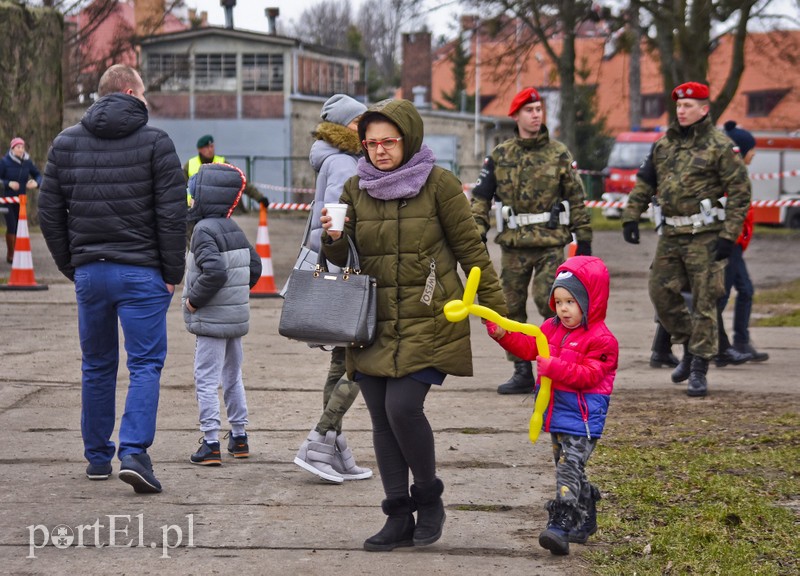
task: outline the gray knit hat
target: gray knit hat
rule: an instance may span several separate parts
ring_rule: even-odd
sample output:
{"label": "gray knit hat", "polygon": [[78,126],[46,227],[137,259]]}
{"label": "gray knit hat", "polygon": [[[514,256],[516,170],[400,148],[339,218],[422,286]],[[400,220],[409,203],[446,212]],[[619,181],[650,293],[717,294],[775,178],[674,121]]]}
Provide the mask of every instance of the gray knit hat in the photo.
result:
{"label": "gray knit hat", "polygon": [[580,307],[583,314],[583,319],[582,323],[584,326],[588,324],[589,297],[586,289],[582,283],[571,271],[563,270],[557,276],[550,291],[550,299],[554,298],[554,291],[557,287],[561,287],[567,290],[573,297]]}
{"label": "gray knit hat", "polygon": [[363,114],[367,109],[365,105],[350,97],[344,94],[335,94],[324,103],[320,117],[325,121],[337,124],[344,126],[348,126],[351,122]]}

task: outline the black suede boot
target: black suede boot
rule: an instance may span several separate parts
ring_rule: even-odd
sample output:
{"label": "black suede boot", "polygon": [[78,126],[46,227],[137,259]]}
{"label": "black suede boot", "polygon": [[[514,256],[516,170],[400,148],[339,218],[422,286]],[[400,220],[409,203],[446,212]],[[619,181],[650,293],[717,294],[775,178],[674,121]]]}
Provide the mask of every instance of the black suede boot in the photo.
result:
{"label": "black suede boot", "polygon": [[691,371],[691,363],[694,356],[688,351],[688,342],[683,345],[684,349],[684,353],[683,357],[678,365],[672,373],[671,378],[674,383],[680,383],[688,379]]}
{"label": "black suede boot", "polygon": [[425,546],[436,542],[441,536],[445,519],[444,505],[441,497],[444,487],[442,481],[437,478],[431,487],[421,489],[416,485],[411,485],[411,494],[417,509],[417,521],[413,536],[414,546]]}
{"label": "black suede boot", "polygon": [[384,513],[388,517],[384,526],[378,533],[365,540],[363,548],[367,551],[390,551],[398,547],[410,547],[414,545],[415,524],[413,515],[414,503],[410,497],[402,497],[383,500],[381,507]]}
{"label": "black suede boot", "polygon": [[535,384],[531,362],[527,361],[514,361],[514,372],[511,378],[506,382],[500,385],[497,389],[497,394],[532,394]]}
{"label": "black suede boot", "polygon": [[691,370],[688,380],[687,395],[691,397],[704,397],[707,393],[707,375],[709,361],[697,356],[694,356],[691,363]]}
{"label": "black suede boot", "polygon": [[657,321],[656,326],[656,330],[651,348],[652,352],[650,359],[650,367],[655,368],[667,367],[672,368],[678,366],[679,362],[676,356],[672,353],[671,336],[661,324]]}

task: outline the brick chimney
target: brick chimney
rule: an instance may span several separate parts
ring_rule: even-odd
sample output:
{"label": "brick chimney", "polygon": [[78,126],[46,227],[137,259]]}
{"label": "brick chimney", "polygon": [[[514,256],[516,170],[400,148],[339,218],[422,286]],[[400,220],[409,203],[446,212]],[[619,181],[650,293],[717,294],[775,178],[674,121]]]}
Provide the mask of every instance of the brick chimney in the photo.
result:
{"label": "brick chimney", "polygon": [[[419,101],[420,95],[424,95],[425,105],[430,108],[430,98],[432,87],[432,65],[431,32],[417,32],[415,33],[403,33],[402,38],[402,59],[401,90],[402,98],[415,101],[415,87],[417,94],[417,100]],[[418,87],[425,87],[425,92],[420,91]]]}

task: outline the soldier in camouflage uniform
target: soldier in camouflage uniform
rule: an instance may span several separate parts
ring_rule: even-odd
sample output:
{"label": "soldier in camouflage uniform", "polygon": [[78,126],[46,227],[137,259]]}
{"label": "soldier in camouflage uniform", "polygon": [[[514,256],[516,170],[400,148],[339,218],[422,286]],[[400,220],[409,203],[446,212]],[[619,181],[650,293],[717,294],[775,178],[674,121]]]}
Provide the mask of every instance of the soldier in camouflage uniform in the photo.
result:
{"label": "soldier in camouflage uniform", "polygon": [[[503,229],[494,240],[501,246],[501,283],[511,319],[523,322],[527,321],[526,307],[529,287],[533,276],[532,294],[537,308],[544,319],[554,315],[549,306],[549,294],[556,270],[565,260],[564,247],[571,242],[573,232],[578,242],[577,255],[591,255],[592,234],[589,215],[584,204],[584,190],[569,150],[561,143],[550,139],[547,127],[543,124],[544,110],[539,94],[532,88],[526,88],[516,95],[511,104],[509,116],[517,122],[517,136],[498,145],[486,159],[473,192],[472,212],[484,241],[490,225],[489,212],[493,199],[503,207],[499,214]],[[497,389],[500,394],[528,394],[533,391],[534,381],[531,363],[508,354],[508,358],[515,363],[514,375]]]}
{"label": "soldier in camouflage uniform", "polygon": [[[671,92],[677,108],[677,121],[670,126],[665,136],[656,143],[637,174],[637,181],[623,213],[623,234],[626,242],[639,243],[638,221],[655,194],[661,214],[656,218],[661,234],[650,274],[649,293],[660,320],[672,337],[672,343],[684,344],[684,356],[672,374],[673,383],[688,381],[687,395],[704,397],[707,392],[707,372],[709,360],[718,352],[717,301],[724,292],[724,274],[726,263],[742,227],[750,202],[751,192],[747,170],[734,143],[713,125],[709,113],[709,87],[691,81],[677,87]],[[680,290],[687,285],[691,288],[693,307],[690,312]]]}

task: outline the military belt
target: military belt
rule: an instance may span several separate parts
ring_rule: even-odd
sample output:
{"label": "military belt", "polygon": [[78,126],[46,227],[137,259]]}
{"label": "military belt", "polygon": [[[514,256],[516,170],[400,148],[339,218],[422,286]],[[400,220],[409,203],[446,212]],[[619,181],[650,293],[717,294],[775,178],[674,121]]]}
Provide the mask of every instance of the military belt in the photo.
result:
{"label": "military belt", "polygon": [[670,226],[677,227],[690,225],[696,228],[698,228],[712,224],[715,220],[720,221],[725,221],[725,212],[724,208],[711,207],[709,210],[689,216],[676,216],[664,218],[664,223]]}
{"label": "military belt", "polygon": [[516,220],[518,225],[525,225],[540,224],[548,222],[550,219],[550,215],[549,211],[544,213],[534,214],[516,214]]}

